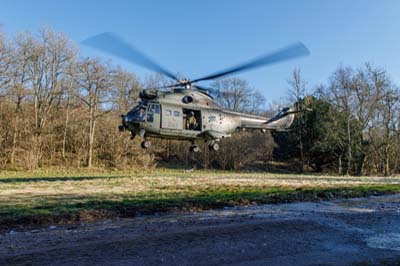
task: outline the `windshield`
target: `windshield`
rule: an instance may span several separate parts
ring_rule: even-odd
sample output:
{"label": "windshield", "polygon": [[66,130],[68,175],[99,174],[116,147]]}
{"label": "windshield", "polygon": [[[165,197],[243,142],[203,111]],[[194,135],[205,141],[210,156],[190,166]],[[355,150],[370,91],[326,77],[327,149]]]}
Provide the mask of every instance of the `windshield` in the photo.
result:
{"label": "windshield", "polygon": [[145,116],[146,105],[141,103],[142,104],[140,104],[132,109],[133,110],[129,111],[125,117],[126,122],[144,122]]}

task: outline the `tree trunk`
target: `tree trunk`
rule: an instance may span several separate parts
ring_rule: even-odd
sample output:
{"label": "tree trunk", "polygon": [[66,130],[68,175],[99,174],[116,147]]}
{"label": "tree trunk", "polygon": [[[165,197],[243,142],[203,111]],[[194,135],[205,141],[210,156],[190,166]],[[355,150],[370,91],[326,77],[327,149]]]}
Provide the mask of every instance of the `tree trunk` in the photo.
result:
{"label": "tree trunk", "polygon": [[17,132],[18,128],[16,124],[18,122],[16,121],[13,122],[15,123],[14,128],[13,134],[12,147],[10,157],[10,161],[11,165],[14,165],[15,161],[15,153],[17,141]]}
{"label": "tree trunk", "polygon": [[69,119],[70,100],[70,95],[68,94],[66,110],[66,117],[64,127],[63,141],[62,146],[62,156],[65,160],[66,141],[67,135],[67,134]]}
{"label": "tree trunk", "polygon": [[302,139],[302,133],[303,125],[301,125],[299,131],[299,143],[300,153],[301,167],[300,169],[302,173],[304,170],[304,151]]}
{"label": "tree trunk", "polygon": [[366,175],[365,165],[368,159],[368,155],[366,155],[364,154],[362,162],[360,169],[360,175],[362,176]]}
{"label": "tree trunk", "polygon": [[88,159],[87,164],[88,168],[91,168],[92,166],[93,150],[95,126],[96,119],[95,118],[94,109],[92,106],[90,109],[89,128],[89,144],[88,155]]}
{"label": "tree trunk", "polygon": [[385,147],[385,160],[384,171],[384,175],[386,176],[390,175],[390,164],[389,147],[390,145],[387,144]]}
{"label": "tree trunk", "polygon": [[338,160],[338,175],[341,175],[342,173],[342,154],[340,154]]}
{"label": "tree trunk", "polygon": [[34,136],[33,147],[33,152],[31,155],[31,162],[30,168],[35,169],[36,169],[39,167],[39,163],[41,155],[41,137],[40,132],[35,132]]}
{"label": "tree trunk", "polygon": [[13,135],[11,152],[10,157],[10,161],[11,165],[14,165],[15,161],[15,155],[17,143],[18,129],[19,121],[19,117],[21,102],[22,101],[18,100],[17,105],[15,111],[16,111],[14,121]]}
{"label": "tree trunk", "polygon": [[350,122],[350,114],[348,115],[347,124],[347,128],[348,146],[348,153],[346,175],[349,175],[351,169],[352,153],[351,133]]}

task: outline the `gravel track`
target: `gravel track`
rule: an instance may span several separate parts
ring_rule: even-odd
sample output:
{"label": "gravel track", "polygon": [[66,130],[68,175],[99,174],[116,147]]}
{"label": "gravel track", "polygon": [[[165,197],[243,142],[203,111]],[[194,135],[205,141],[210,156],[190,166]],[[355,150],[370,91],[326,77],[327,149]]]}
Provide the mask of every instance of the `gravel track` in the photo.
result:
{"label": "gravel track", "polygon": [[179,213],[145,216],[66,227],[52,226],[44,228],[19,230],[10,230],[0,235],[0,265],[242,265],[385,265],[400,264],[400,195],[364,198],[315,203],[300,203],[239,207],[193,213]]}

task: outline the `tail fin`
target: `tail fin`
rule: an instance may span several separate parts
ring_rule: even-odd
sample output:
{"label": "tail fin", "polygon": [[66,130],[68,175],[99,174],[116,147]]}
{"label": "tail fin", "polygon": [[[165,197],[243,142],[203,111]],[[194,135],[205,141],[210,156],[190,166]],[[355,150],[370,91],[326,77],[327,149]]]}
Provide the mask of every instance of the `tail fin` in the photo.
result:
{"label": "tail fin", "polygon": [[283,109],[279,112],[279,113],[270,119],[266,122],[265,121],[266,129],[267,129],[279,131],[286,131],[289,129],[293,122],[295,118],[295,114],[299,112],[293,107],[287,107]]}

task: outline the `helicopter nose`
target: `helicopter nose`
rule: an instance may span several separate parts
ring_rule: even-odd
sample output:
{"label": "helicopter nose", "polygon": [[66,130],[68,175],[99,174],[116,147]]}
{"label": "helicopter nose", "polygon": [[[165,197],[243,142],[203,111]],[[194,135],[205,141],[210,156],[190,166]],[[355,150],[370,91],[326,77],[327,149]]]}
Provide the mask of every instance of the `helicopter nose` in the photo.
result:
{"label": "helicopter nose", "polygon": [[119,130],[119,131],[123,131],[127,130],[134,131],[139,127],[139,123],[138,122],[135,118],[135,115],[129,113],[125,115],[121,115],[121,125],[118,126]]}
{"label": "helicopter nose", "polygon": [[133,117],[131,115],[127,114],[128,115],[121,115],[122,120],[122,124],[126,125],[132,122],[133,122]]}

